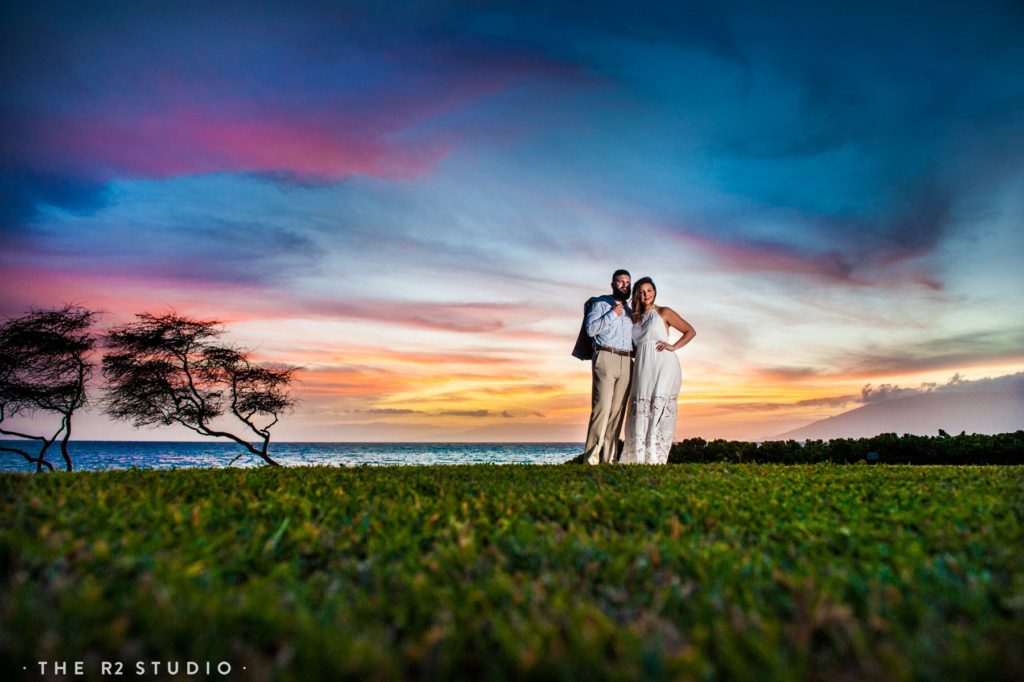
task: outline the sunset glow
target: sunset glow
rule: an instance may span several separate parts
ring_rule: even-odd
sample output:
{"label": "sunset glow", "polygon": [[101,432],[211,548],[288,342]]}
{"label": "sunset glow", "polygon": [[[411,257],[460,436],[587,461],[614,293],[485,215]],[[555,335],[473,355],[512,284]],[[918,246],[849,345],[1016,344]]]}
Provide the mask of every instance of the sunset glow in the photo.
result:
{"label": "sunset glow", "polygon": [[[1024,372],[1024,42],[1024,15],[1015,3],[946,3],[937,7],[831,4],[760,9],[755,5],[666,4],[660,12],[622,16],[620,6],[596,4],[584,17],[567,5],[430,3],[395,17],[371,4],[301,3],[292,8],[116,3],[10,3],[4,10],[1,315],[71,302],[105,310],[103,326],[128,321],[134,313],[171,310],[224,321],[232,340],[255,349],[262,360],[300,365],[299,408],[276,428],[276,440],[583,441],[590,404],[590,367],[570,357],[585,299],[606,292],[612,271],[622,267],[658,282],[658,302],[673,307],[698,329],[697,339],[678,353],[684,373],[676,437],[762,439],[864,404],[882,384],[908,389]],[[93,411],[76,428],[78,438],[183,438],[185,431],[136,432]]]}

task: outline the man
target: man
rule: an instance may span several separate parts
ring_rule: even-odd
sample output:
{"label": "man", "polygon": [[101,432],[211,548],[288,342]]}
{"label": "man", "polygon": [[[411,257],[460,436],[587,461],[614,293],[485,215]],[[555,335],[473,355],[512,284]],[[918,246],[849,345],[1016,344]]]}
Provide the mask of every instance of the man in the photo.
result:
{"label": "man", "polygon": [[625,412],[632,369],[632,328],[631,311],[628,305],[631,287],[631,277],[628,271],[620,269],[613,274],[611,294],[591,299],[585,318],[585,331],[592,341],[592,408],[584,454],[585,459],[589,464],[613,463],[618,460],[618,445]]}

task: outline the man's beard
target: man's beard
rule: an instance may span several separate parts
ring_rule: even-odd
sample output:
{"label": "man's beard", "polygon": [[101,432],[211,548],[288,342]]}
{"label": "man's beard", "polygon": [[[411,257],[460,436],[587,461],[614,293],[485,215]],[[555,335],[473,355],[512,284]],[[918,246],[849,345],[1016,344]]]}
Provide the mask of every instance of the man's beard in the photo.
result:
{"label": "man's beard", "polygon": [[618,289],[613,289],[613,296],[616,300],[624,302],[628,301],[631,291],[631,287],[622,292]]}

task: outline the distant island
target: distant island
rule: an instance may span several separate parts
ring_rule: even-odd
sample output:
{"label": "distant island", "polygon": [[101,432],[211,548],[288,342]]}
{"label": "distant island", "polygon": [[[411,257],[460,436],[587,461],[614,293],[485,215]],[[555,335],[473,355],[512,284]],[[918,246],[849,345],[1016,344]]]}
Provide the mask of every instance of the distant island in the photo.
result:
{"label": "distant island", "polygon": [[1013,432],[1024,428],[1024,375],[1018,374],[998,379],[955,383],[911,395],[894,397],[870,403],[835,416],[823,419],[771,437],[765,440],[796,440],[871,437],[881,433],[906,433],[918,435],[934,435],[941,429],[951,433],[969,433],[992,434]]}

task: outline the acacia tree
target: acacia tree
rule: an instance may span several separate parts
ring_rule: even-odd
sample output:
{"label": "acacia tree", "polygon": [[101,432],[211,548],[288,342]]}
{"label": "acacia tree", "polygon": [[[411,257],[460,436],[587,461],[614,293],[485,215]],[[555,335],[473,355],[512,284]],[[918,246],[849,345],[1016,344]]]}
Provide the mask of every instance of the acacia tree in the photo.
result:
{"label": "acacia tree", "polygon": [[[72,433],[72,419],[75,412],[87,403],[86,385],[90,378],[93,366],[91,355],[97,340],[90,330],[100,313],[80,306],[67,305],[53,310],[34,309],[22,317],[9,319],[0,326],[0,434],[35,441],[39,447],[35,457],[25,449],[8,444],[0,445],[0,450],[19,454],[40,471],[45,467],[52,471],[55,467],[46,459],[49,449],[59,437],[61,454],[68,472],[74,468],[68,446]],[[18,415],[30,415],[39,411],[55,413],[61,417],[58,428],[50,436],[31,434],[5,427],[3,423]]]}
{"label": "acacia tree", "polygon": [[[287,392],[298,368],[256,364],[251,361],[251,351],[217,342],[224,332],[219,322],[196,319],[172,313],[157,316],[142,312],[134,322],[112,328],[105,336],[107,351],[102,363],[107,384],[106,411],[113,418],[130,422],[136,427],[178,424],[204,436],[225,438],[235,442],[270,465],[279,465],[268,453],[271,429],[297,402]],[[220,426],[224,417],[239,422],[240,433]],[[250,441],[252,435],[259,439],[257,444]]]}

